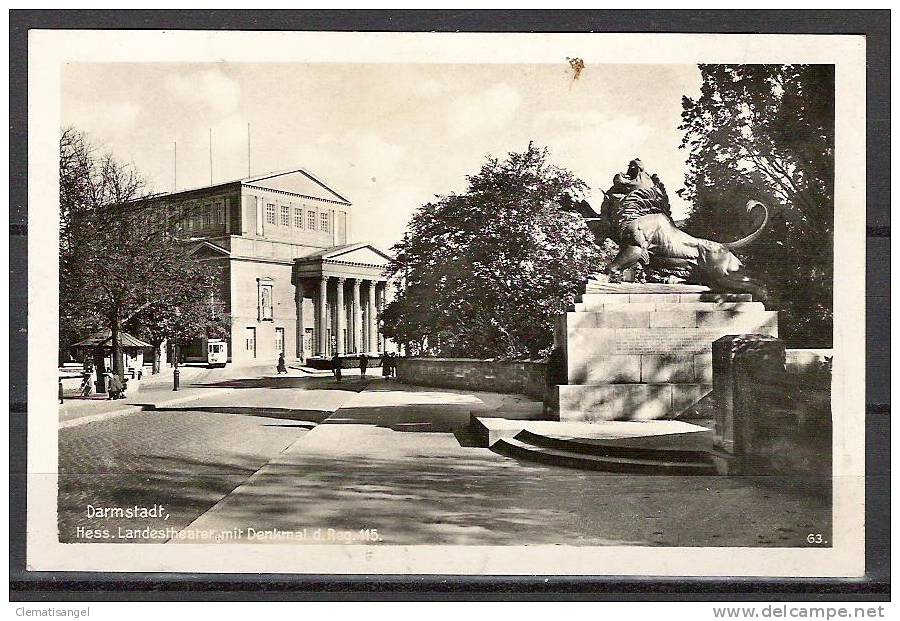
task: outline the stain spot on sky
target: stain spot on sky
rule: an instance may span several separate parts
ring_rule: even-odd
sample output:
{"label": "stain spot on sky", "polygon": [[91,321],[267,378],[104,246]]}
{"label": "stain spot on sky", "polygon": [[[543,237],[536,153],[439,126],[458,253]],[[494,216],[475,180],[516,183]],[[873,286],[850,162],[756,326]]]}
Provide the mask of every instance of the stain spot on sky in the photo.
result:
{"label": "stain spot on sky", "polygon": [[581,74],[585,68],[585,64],[583,59],[575,57],[571,58],[568,57],[566,58],[573,73],[573,81],[580,79]]}

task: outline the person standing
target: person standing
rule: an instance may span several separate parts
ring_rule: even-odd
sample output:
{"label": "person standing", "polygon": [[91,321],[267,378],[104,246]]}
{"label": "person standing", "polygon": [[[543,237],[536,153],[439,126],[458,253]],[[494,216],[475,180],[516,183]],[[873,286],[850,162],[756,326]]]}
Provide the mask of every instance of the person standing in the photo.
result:
{"label": "person standing", "polygon": [[108,399],[113,400],[120,399],[125,397],[124,390],[124,386],[122,380],[116,372],[110,372],[108,379]]}
{"label": "person standing", "polygon": [[360,375],[364,378],[366,375],[368,363],[368,356],[364,353],[362,353],[359,358]]}
{"label": "person standing", "polygon": [[335,378],[338,383],[340,383],[342,378],[341,371],[342,367],[341,360],[338,354],[334,354],[332,360],[332,370]]}
{"label": "person standing", "polygon": [[394,351],[389,355],[390,359],[390,377],[396,377],[397,369],[397,355]]}
{"label": "person standing", "polygon": [[285,357],[283,351],[279,355],[277,366],[277,372],[279,375],[288,373],[286,366]]}
{"label": "person standing", "polygon": [[385,352],[382,357],[382,375],[384,379],[390,377],[391,371],[391,359],[389,353]]}

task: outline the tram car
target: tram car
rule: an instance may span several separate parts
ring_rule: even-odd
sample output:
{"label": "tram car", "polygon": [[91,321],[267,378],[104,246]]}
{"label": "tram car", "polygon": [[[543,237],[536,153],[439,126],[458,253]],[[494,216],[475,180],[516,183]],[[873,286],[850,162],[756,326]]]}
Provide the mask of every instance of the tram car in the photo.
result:
{"label": "tram car", "polygon": [[207,351],[206,360],[209,367],[225,367],[228,359],[228,345],[226,341],[221,339],[209,339],[207,342]]}

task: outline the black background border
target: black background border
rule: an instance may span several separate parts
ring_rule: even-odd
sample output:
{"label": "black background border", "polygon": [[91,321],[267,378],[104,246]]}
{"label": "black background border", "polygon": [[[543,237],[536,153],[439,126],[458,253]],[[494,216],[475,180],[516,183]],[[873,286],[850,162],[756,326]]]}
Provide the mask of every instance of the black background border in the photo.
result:
{"label": "black background border", "polygon": [[[888,600],[890,591],[890,178],[890,66],[890,10],[737,10],[547,11],[497,10],[383,11],[367,10],[299,11],[170,10],[10,10],[10,36],[10,383],[10,525],[10,601],[50,601],[463,600],[582,600],[655,601]],[[859,34],[867,37],[866,170],[867,278],[866,309],[866,576],[861,579],[820,579],[617,577],[376,575],[190,574],[59,572],[25,571],[27,396],[27,31],[37,29],[285,30],[398,32],[411,31],[462,32],[629,32]]]}

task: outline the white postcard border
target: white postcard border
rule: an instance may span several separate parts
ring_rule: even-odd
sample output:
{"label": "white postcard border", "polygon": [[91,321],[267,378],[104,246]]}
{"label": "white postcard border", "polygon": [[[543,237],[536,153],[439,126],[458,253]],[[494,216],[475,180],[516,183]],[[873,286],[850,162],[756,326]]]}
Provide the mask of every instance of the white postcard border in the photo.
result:
{"label": "white postcard border", "polygon": [[[28,570],[235,573],[552,575],[856,577],[864,574],[864,534],[865,216],[865,40],[862,36],[818,35],[335,33],[180,31],[35,31],[29,35],[29,296],[27,565]],[[58,225],[57,220],[60,69],[64,62],[122,62],[559,63],[576,56],[590,64],[823,63],[836,65],[834,373],[832,404],[834,415],[833,548],[710,548],[531,546],[314,546],[270,545],[62,544],[57,541],[56,508],[57,419],[55,354],[58,336]]]}

